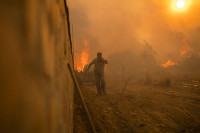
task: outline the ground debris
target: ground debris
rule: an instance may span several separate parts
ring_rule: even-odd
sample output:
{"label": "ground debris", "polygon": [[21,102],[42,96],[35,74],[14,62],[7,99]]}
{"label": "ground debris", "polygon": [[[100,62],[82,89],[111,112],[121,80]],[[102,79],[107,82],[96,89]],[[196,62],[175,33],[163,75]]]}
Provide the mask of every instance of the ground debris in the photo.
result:
{"label": "ground debris", "polygon": [[[143,84],[132,84],[130,81],[130,85],[126,88],[126,92],[122,96],[121,90],[121,86],[111,85],[108,84],[109,88],[107,91],[107,95],[96,96],[96,86],[83,86],[83,93],[87,101],[95,123],[98,133],[129,133],[146,132],[150,133],[171,132],[200,132],[200,127],[199,123],[200,115],[200,103],[199,105],[200,97],[200,93],[196,93],[196,89],[187,89],[195,85],[199,85],[200,81],[192,81],[182,82],[164,89],[160,89],[160,86],[156,87],[152,85],[147,86]],[[183,89],[179,89],[184,85],[186,84],[190,87]],[[74,132],[77,133],[86,133],[84,132]],[[184,108],[186,112],[181,109]]]}

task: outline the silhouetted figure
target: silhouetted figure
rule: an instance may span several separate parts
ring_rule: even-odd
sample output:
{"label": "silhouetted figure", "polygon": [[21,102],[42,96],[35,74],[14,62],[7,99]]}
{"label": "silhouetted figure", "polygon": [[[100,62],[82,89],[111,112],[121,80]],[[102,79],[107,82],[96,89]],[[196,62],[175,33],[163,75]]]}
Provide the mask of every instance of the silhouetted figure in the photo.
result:
{"label": "silhouetted figure", "polygon": [[99,94],[101,95],[103,91],[104,94],[106,94],[105,87],[104,71],[105,64],[106,64],[109,62],[103,58],[102,57],[102,53],[100,52],[97,53],[97,58],[96,58],[89,64],[88,69],[89,70],[91,66],[91,65],[95,65],[94,70],[95,77],[96,81],[96,85],[98,93]]}

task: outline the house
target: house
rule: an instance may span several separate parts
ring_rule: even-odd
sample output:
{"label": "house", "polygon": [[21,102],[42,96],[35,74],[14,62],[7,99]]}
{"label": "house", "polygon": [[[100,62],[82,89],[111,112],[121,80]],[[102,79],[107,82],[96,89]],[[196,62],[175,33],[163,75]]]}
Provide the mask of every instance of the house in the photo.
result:
{"label": "house", "polygon": [[73,55],[70,31],[69,15],[67,1],[63,0],[5,0],[0,2],[0,30],[1,28],[0,37],[0,126],[0,133],[73,133],[73,104],[74,84],[66,63],[70,63],[73,67]]}

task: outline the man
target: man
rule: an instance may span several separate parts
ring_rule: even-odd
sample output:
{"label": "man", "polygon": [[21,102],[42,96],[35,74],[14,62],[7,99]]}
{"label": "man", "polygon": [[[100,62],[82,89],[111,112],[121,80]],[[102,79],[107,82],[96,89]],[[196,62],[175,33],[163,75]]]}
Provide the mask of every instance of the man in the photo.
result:
{"label": "man", "polygon": [[91,65],[95,65],[94,70],[95,77],[96,81],[96,85],[99,96],[100,94],[101,96],[102,92],[105,94],[106,94],[105,90],[105,86],[104,73],[104,68],[106,63],[107,65],[108,61],[103,58],[102,57],[102,53],[100,52],[97,53],[97,58],[96,58],[89,64],[88,69],[89,70],[91,66]]}

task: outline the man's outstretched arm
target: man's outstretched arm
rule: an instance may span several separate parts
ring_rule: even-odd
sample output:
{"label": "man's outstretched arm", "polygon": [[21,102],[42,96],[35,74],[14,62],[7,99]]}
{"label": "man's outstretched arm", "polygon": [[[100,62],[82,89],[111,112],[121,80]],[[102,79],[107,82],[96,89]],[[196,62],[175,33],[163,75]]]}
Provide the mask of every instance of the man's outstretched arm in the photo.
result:
{"label": "man's outstretched arm", "polygon": [[108,60],[103,59],[103,62],[106,64],[108,64]]}
{"label": "man's outstretched arm", "polygon": [[108,64],[108,60],[105,60],[105,64]]}
{"label": "man's outstretched arm", "polygon": [[91,66],[95,64],[95,58],[89,65],[87,70],[89,70]]}

